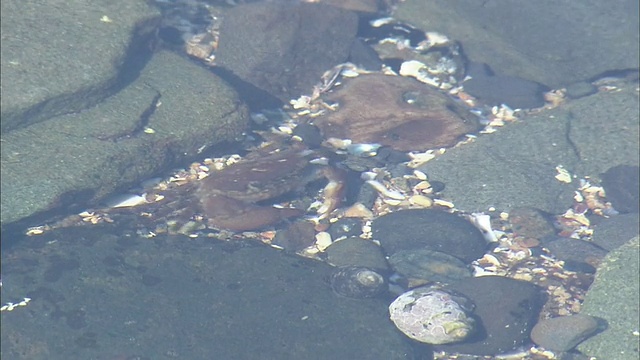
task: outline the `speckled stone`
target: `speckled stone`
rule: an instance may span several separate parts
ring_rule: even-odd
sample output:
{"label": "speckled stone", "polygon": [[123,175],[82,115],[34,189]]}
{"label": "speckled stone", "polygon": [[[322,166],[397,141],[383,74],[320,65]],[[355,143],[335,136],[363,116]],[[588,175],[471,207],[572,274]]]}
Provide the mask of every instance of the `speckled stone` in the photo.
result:
{"label": "speckled stone", "polygon": [[574,314],[576,315],[565,316],[542,320],[535,325],[531,333],[531,338],[533,342],[549,350],[556,351],[568,351],[572,349],[585,339],[594,333],[598,328],[598,320],[591,316],[582,314]]}

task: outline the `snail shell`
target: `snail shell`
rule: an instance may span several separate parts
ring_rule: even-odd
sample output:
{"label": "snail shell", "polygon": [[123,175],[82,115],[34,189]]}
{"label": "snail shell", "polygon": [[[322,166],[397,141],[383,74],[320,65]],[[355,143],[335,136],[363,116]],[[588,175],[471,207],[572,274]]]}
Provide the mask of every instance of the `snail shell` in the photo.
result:
{"label": "snail shell", "polygon": [[339,295],[352,298],[370,298],[379,295],[388,290],[388,285],[385,277],[373,269],[367,267],[357,266],[347,266],[338,268],[332,275],[330,280],[331,286],[334,292]]}

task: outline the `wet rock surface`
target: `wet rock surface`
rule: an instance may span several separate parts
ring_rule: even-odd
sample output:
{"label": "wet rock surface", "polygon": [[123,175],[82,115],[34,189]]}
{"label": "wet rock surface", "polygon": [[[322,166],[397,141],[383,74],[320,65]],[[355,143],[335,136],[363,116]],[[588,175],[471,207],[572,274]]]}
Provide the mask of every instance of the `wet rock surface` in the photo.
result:
{"label": "wet rock surface", "polygon": [[388,271],[389,266],[380,247],[371,241],[355,237],[349,238],[333,242],[325,251],[329,263],[335,266],[358,266],[376,269],[383,271]]}
{"label": "wet rock surface", "polygon": [[356,34],[358,18],[353,12],[322,4],[301,3],[297,4],[256,3],[236,6],[225,14],[225,18],[220,31],[220,41],[215,61],[241,79],[275,96],[284,102],[310,92],[325,71],[347,60]]}
{"label": "wet rock surface", "polygon": [[474,278],[465,279],[444,288],[459,292],[471,300],[475,306],[474,314],[477,320],[477,328],[475,333],[470,335],[464,343],[441,345],[435,346],[436,350],[440,350],[475,355],[493,355],[508,352],[522,345],[529,343],[529,334],[537,319],[543,300],[540,289],[535,285],[531,283],[498,276],[485,276]]}
{"label": "wet rock surface", "polygon": [[278,149],[262,149],[253,153],[240,161],[220,171],[213,173],[198,184],[196,197],[200,202],[202,210],[210,225],[221,228],[236,231],[241,231],[257,229],[280,222],[284,219],[302,215],[305,210],[292,208],[276,208],[268,205],[262,206],[258,202],[267,200],[303,189],[306,184],[321,177],[321,168],[314,165],[310,165],[303,148],[293,146],[288,148]]}
{"label": "wet rock surface", "polygon": [[583,2],[578,5],[565,3],[555,3],[549,6],[542,6],[538,3],[519,1],[506,4],[497,2],[479,3],[473,1],[449,2],[444,0],[429,2],[414,0],[400,6],[395,16],[420,28],[441,32],[462,43],[466,54],[470,60],[489,64],[497,75],[515,76],[541,83],[553,88],[559,88],[581,80],[587,80],[609,71],[638,68],[639,36],[637,30],[639,21],[637,1],[628,0],[617,3],[613,6],[596,1]]}
{"label": "wet rock surface", "polygon": [[[90,1],[58,2],[12,1],[2,1],[2,25],[3,41],[1,66],[3,84],[1,94],[2,122],[0,126],[3,134],[7,131],[44,121],[53,117],[88,109],[114,93],[133,75],[126,73],[138,71],[149,56],[147,44],[153,31],[153,19],[158,17],[159,13],[147,3],[141,2],[118,1],[97,4]],[[100,20],[106,13],[118,22],[108,23]]]}
{"label": "wet rock surface", "polygon": [[403,337],[388,320],[387,301],[372,299],[356,301],[336,296],[326,282],[333,268],[326,264],[293,256],[265,246],[238,241],[228,243],[177,236],[148,239],[120,231],[121,224],[86,228],[76,228],[48,233],[36,242],[24,242],[9,251],[3,250],[2,302],[19,302],[24,295],[33,299],[28,307],[2,313],[1,346],[3,358],[56,359],[83,358],[162,358],[170,354],[184,359],[227,358],[248,358],[293,359],[366,358],[403,359],[412,358],[412,351]]}
{"label": "wet rock surface", "polygon": [[463,135],[477,131],[479,126],[476,117],[463,107],[436,90],[430,88],[412,79],[402,77],[371,74],[348,80],[345,85],[326,96],[326,101],[339,103],[339,109],[313,121],[322,131],[325,137],[347,138],[356,143],[373,143],[385,145],[400,151],[420,151],[432,148],[454,146]]}
{"label": "wet rock surface", "polygon": [[316,233],[313,222],[302,220],[301,221],[297,221],[291,224],[284,229],[278,230],[272,243],[279,246],[283,247],[285,251],[294,253],[303,249],[315,243],[315,237]]}
{"label": "wet rock surface", "polygon": [[[380,241],[383,248],[388,255],[401,250],[426,249],[438,251],[457,257],[467,264],[483,256],[485,252],[486,243],[480,231],[464,218],[438,210],[428,209],[416,209],[399,211],[379,217],[372,222],[372,230],[373,238]],[[404,229],[400,233],[399,229]]]}
{"label": "wet rock surface", "polygon": [[633,84],[621,84],[621,91],[614,93],[600,93],[573,101],[555,109],[536,114],[522,116],[519,122],[506,127],[489,136],[480,136],[475,142],[465,146],[448,150],[446,154],[418,168],[429,175],[429,179],[445,182],[446,187],[442,193],[444,197],[453,201],[458,207],[472,212],[485,211],[492,206],[501,211],[508,211],[517,207],[534,207],[550,214],[560,214],[572,205],[575,184],[564,184],[555,179],[557,165],[561,164],[573,174],[594,176],[606,170],[613,164],[638,163],[639,159],[637,140],[639,133],[637,114],[630,111],[638,108],[638,98]]}
{"label": "wet rock surface", "polygon": [[601,175],[602,183],[607,195],[607,199],[612,202],[615,209],[621,213],[638,213],[640,210],[640,168],[637,166],[619,165],[609,169]]}
{"label": "wet rock surface", "polygon": [[549,90],[546,87],[533,81],[511,76],[496,76],[490,72],[483,72],[479,71],[471,74],[471,78],[463,83],[464,90],[471,95],[477,98],[483,103],[492,106],[498,106],[505,104],[513,109],[524,109],[537,108],[544,105],[543,92]]}
{"label": "wet rock surface", "polygon": [[556,231],[553,224],[551,215],[534,208],[524,207],[512,209],[509,213],[509,221],[513,231],[516,236],[538,239],[543,237],[555,235]]}
{"label": "wet rock surface", "polygon": [[531,338],[533,342],[549,350],[562,352],[571,350],[586,338],[595,333],[598,329],[598,320],[588,315],[578,314],[573,315],[542,320],[535,325],[531,333]]}
{"label": "wet rock surface", "polygon": [[594,226],[593,239],[594,243],[607,250],[613,250],[624,244],[640,233],[640,220],[637,213],[632,214],[624,214],[611,217]]}
{"label": "wet rock surface", "polygon": [[[248,121],[247,109],[239,102],[234,91],[209,72],[173,53],[160,52],[153,57],[135,82],[104,102],[86,111],[62,116],[3,135],[2,170],[2,223],[6,224],[36,213],[58,208],[76,207],[96,202],[106,195],[118,189],[128,187],[165,169],[169,166],[198,155],[203,149],[235,139],[244,129]],[[153,129],[154,134],[144,133],[144,127]],[[33,176],[33,169],[38,169],[39,176]]]}
{"label": "wet rock surface", "polygon": [[413,250],[401,250],[396,252],[390,256],[389,261],[394,271],[410,279],[422,280],[422,281],[450,283],[466,278],[471,277],[471,270],[459,259],[453,256],[441,252],[422,249],[415,249]]}
{"label": "wet rock surface", "polygon": [[576,239],[562,238],[551,238],[544,242],[544,247],[547,248],[554,257],[565,262],[564,267],[568,270],[579,271],[587,273],[594,273],[596,268],[608,252],[608,251],[591,242]]}
{"label": "wet rock surface", "polygon": [[638,337],[632,333],[638,327],[639,312],[638,305],[640,301],[640,280],[638,276],[640,269],[640,262],[638,258],[638,251],[640,251],[640,241],[637,236],[626,244],[608,254],[597,270],[594,282],[586,294],[581,313],[603,319],[607,325],[607,329],[579,344],[577,349],[588,356],[600,358],[614,358],[624,360],[638,359],[639,351],[637,345]]}

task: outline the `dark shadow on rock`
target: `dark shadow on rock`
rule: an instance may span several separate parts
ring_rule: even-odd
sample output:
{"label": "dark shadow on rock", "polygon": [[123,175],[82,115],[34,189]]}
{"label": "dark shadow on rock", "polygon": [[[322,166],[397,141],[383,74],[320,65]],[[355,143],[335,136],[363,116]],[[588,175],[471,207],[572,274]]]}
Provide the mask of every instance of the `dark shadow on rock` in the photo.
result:
{"label": "dark shadow on rock", "polygon": [[280,108],[283,104],[283,102],[273,95],[266,91],[261,89],[250,83],[243,80],[232,72],[220,67],[216,67],[211,69],[212,72],[219,77],[232,86],[252,112],[256,112],[263,109]]}
{"label": "dark shadow on rock", "polygon": [[81,88],[74,92],[47,99],[33,106],[25,111],[19,111],[12,113],[3,113],[3,120],[19,118],[19,120],[3,121],[2,124],[10,124],[2,127],[3,133],[17,129],[23,128],[58,116],[75,113],[92,107],[118,92],[133,82],[139,75],[153,54],[154,46],[159,18],[152,18],[140,22],[135,28],[117,74],[115,78],[109,80],[93,88]]}

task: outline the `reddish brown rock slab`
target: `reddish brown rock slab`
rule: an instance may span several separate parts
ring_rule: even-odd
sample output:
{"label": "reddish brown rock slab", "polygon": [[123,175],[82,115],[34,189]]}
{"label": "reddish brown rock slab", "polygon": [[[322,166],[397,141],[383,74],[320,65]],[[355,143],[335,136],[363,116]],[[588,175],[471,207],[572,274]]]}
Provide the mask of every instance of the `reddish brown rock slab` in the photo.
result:
{"label": "reddish brown rock slab", "polygon": [[400,151],[422,151],[434,148],[454,146],[463,135],[477,131],[479,127],[477,118],[464,107],[437,90],[409,78],[376,74],[361,75],[348,81],[343,87],[325,97],[325,101],[339,103],[338,110],[318,118],[315,122],[325,137],[349,138],[355,143],[376,143],[388,146]]}

